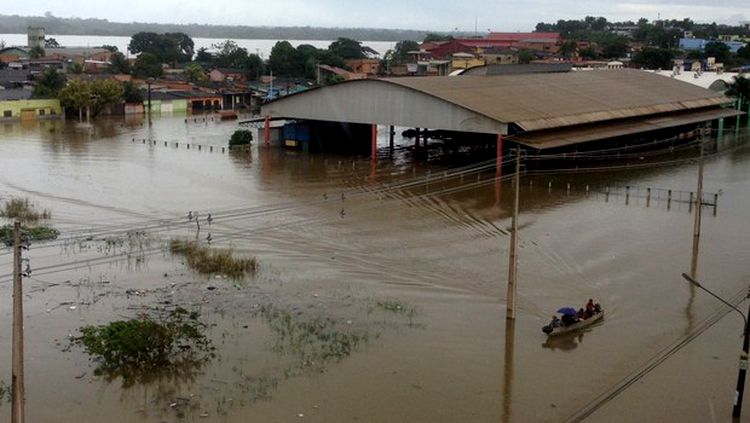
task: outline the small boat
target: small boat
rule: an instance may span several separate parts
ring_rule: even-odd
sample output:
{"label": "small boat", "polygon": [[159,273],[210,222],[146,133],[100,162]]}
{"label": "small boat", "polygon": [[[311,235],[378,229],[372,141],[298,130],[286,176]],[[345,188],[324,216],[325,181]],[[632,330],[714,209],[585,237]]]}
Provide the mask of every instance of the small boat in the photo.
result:
{"label": "small boat", "polygon": [[570,325],[565,325],[554,327],[546,325],[542,328],[543,332],[549,336],[556,336],[570,333],[587,327],[603,319],[604,315],[604,311],[603,309],[594,314],[590,317],[585,319],[581,319],[577,322]]}
{"label": "small boat", "polygon": [[232,110],[221,110],[223,111],[219,111],[220,119],[222,120],[226,120],[237,119],[238,115],[236,111]]}

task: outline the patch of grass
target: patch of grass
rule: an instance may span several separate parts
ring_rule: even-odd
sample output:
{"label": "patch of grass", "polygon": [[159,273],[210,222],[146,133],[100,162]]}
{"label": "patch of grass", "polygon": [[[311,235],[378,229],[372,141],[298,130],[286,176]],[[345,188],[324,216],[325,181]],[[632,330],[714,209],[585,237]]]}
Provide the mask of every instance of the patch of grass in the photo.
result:
{"label": "patch of grass", "polygon": [[234,279],[240,279],[248,273],[254,274],[257,268],[257,261],[255,257],[249,258],[237,258],[233,256],[232,250],[224,249],[219,249],[215,250],[208,247],[200,246],[196,241],[172,240],[169,247],[172,254],[184,256],[189,267],[202,274],[222,274]]}
{"label": "patch of grass", "polygon": [[[22,239],[32,241],[47,241],[56,239],[60,233],[58,230],[48,226],[41,226],[29,227],[21,225],[21,235]],[[5,225],[0,228],[0,240],[7,246],[13,245],[13,230],[14,230],[12,225]]]}
{"label": "patch of grass", "polygon": [[418,314],[416,308],[405,303],[401,302],[397,300],[383,300],[376,303],[378,307],[386,311],[398,314],[403,314],[411,318],[415,317]]}
{"label": "patch of grass", "polygon": [[74,343],[81,345],[97,364],[96,375],[104,375],[109,381],[122,376],[124,386],[128,387],[136,383],[146,383],[166,375],[173,378],[192,379],[194,372],[213,356],[209,340],[203,333],[206,325],[200,321],[199,312],[191,312],[179,307],[157,320],[147,316],[126,320],[115,321],[105,325],[80,327],[81,336],[73,339]]}
{"label": "patch of grass", "polygon": [[42,220],[47,220],[51,218],[51,212],[45,208],[41,211],[37,211],[27,198],[14,198],[5,202],[0,212],[0,216],[10,219],[15,219],[20,221],[23,223],[36,223]]}
{"label": "patch of grass", "polygon": [[294,354],[300,358],[300,368],[322,365],[329,361],[342,359],[352,354],[361,343],[369,341],[367,334],[360,334],[348,329],[342,329],[337,321],[327,318],[319,318],[305,319],[301,314],[294,314],[271,305],[265,305],[261,307],[260,314],[269,326],[276,336],[275,351],[284,354]]}

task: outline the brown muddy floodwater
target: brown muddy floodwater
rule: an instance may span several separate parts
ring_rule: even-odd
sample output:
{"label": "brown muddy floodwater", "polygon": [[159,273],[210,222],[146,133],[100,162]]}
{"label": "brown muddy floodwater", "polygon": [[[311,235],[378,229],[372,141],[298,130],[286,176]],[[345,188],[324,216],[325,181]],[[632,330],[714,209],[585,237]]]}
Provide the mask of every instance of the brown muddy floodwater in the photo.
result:
{"label": "brown muddy floodwater", "polygon": [[[33,272],[25,284],[27,422],[552,422],[581,419],[593,422],[730,421],[741,339],[741,319],[702,291],[695,291],[679,276],[690,269],[694,211],[686,200],[698,181],[696,162],[619,170],[539,175],[522,179],[519,251],[518,319],[506,325],[505,306],[511,199],[511,182],[495,186],[493,162],[472,165],[466,157],[414,159],[406,148],[389,157],[384,138],[377,169],[365,158],[294,153],[253,147],[250,152],[220,153],[237,124],[162,116],[150,128],[137,121],[106,120],[89,127],[71,122],[7,123],[0,126],[0,197],[22,196],[53,212],[51,223],[63,232],[57,242],[33,245],[27,253]],[[201,312],[217,355],[211,361],[124,386],[122,379],[101,377],[83,349],[68,342],[81,326],[120,320],[175,303]],[[697,277],[723,297],[738,301],[750,283],[750,147],[728,134],[705,161],[705,192],[719,193],[718,208],[704,207]],[[196,237],[196,226],[186,218],[189,210],[214,219],[210,226],[204,221],[198,239],[211,235],[213,245],[258,258],[257,274],[240,281],[196,275],[164,247],[172,237]],[[549,342],[540,329],[560,306],[581,307],[589,297],[598,300],[608,312],[605,320],[585,332]],[[0,249],[0,382],[10,383],[11,317],[10,249]],[[696,155],[693,150],[660,158],[669,161]],[[312,327],[320,329],[318,338],[298,334]],[[338,339],[345,350],[330,351],[330,339]],[[10,413],[10,403],[0,404],[1,421]],[[685,348],[671,349],[700,332]],[[673,190],[673,202],[666,202],[666,190]]]}

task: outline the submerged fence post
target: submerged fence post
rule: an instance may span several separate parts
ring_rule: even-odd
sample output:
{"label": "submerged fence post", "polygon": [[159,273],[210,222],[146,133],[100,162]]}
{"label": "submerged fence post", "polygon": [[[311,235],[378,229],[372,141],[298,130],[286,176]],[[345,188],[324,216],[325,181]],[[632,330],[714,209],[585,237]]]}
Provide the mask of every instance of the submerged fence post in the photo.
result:
{"label": "submerged fence post", "polygon": [[649,186],[647,189],[647,201],[646,206],[647,208],[650,207],[651,193],[651,189]]}
{"label": "submerged fence post", "polygon": [[667,210],[669,210],[671,209],[672,195],[672,189],[668,190],[668,197]]}

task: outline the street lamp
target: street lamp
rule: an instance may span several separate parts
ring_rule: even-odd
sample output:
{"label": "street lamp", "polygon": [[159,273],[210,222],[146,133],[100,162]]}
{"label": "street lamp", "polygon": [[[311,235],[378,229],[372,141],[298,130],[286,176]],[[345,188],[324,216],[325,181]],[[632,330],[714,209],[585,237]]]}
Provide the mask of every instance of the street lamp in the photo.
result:
{"label": "street lamp", "polygon": [[148,121],[150,127],[152,124],[151,113],[151,88],[154,81],[154,77],[150,77],[145,81],[147,82],[148,90]]}
{"label": "street lamp", "polygon": [[[739,370],[734,404],[732,414],[733,418],[739,418],[741,414],[746,374],[748,367],[748,350],[750,343],[749,334],[750,336],[750,329],[748,326],[747,316],[734,306],[717,295],[710,291],[693,278],[683,272],[682,276],[693,285],[705,291],[737,312],[742,316],[744,323],[744,334],[742,352],[740,356]],[[750,303],[747,310],[750,315]],[[750,298],[750,290],[746,298]]]}

